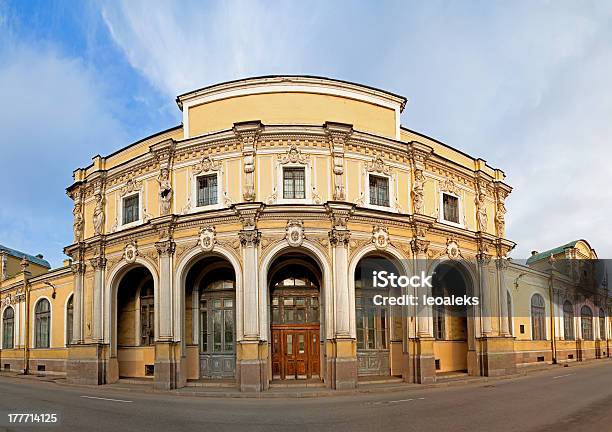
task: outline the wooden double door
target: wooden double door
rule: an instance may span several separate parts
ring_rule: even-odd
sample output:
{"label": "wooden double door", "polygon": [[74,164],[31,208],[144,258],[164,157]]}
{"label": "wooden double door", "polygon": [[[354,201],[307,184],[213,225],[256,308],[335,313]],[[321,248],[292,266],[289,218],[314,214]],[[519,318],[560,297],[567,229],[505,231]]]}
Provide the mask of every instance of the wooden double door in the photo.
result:
{"label": "wooden double door", "polygon": [[272,326],[272,366],[273,378],[278,379],[309,379],[313,377],[319,377],[320,373],[320,328],[317,323],[316,325],[278,325]]}

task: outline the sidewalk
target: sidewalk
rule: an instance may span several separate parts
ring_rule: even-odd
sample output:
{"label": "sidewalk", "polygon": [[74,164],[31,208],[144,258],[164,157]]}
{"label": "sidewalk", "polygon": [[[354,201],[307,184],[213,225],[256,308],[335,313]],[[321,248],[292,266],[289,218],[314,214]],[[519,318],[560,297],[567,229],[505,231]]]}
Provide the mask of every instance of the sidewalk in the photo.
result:
{"label": "sidewalk", "polygon": [[587,367],[601,365],[612,362],[612,358],[593,361],[577,362],[566,364],[539,364],[528,367],[521,367],[517,374],[494,377],[475,377],[460,373],[448,374],[438,379],[436,383],[424,384],[405,383],[393,376],[387,379],[371,380],[366,379],[359,382],[357,389],[343,390],[333,390],[320,386],[274,385],[268,390],[258,393],[248,393],[242,392],[226,383],[200,385],[196,382],[182,388],[173,390],[154,390],[151,380],[126,380],[116,383],[99,386],[72,384],[66,382],[66,378],[54,376],[23,375],[14,373],[0,372],[0,376],[36,381],[47,382],[69,387],[94,389],[98,391],[102,390],[145,393],[166,394],[180,396],[214,398],[255,398],[259,399],[272,398],[307,398],[341,396],[360,394],[396,392],[403,391],[485,384],[495,382],[524,378],[530,375],[552,371],[567,370],[576,367]]}

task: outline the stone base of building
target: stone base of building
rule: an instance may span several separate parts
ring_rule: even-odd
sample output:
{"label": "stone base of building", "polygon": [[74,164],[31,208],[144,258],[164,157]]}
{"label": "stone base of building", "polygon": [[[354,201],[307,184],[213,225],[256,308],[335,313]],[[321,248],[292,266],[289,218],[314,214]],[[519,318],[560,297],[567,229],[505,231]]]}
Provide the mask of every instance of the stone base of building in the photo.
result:
{"label": "stone base of building", "polygon": [[71,345],[68,349],[68,359],[66,362],[66,376],[69,383],[93,385],[100,385],[115,381],[108,381],[108,372],[107,368],[109,363],[107,359],[109,349],[108,345],[94,343],[88,344]]}
{"label": "stone base of building", "polygon": [[24,363],[22,358],[6,358],[2,357],[0,360],[0,370],[4,372],[23,372],[24,367]]}
{"label": "stone base of building", "polygon": [[339,339],[335,340],[328,340],[326,347],[327,358],[326,365],[326,377],[325,381],[328,388],[339,390],[353,389],[357,387],[358,375],[358,368],[356,352],[356,342],[352,339]]}
{"label": "stone base of building", "polygon": [[410,347],[415,349],[410,351],[411,364],[413,371],[408,374],[412,376],[412,382],[416,383],[425,384],[434,383],[436,380],[436,372],[434,348],[435,339],[427,337],[423,337],[411,340]]}
{"label": "stone base of building", "polygon": [[154,389],[165,390],[175,389],[185,385],[186,380],[184,376],[182,365],[181,347],[180,343],[162,341],[155,343]]}
{"label": "stone base of building", "polygon": [[479,339],[480,343],[480,370],[482,376],[497,376],[508,375],[516,373],[516,357],[514,351],[514,337],[484,337]]}
{"label": "stone base of building", "polygon": [[260,392],[269,388],[268,365],[268,344],[264,341],[244,341],[238,344],[238,356],[236,364],[236,373],[239,390],[243,392]]}

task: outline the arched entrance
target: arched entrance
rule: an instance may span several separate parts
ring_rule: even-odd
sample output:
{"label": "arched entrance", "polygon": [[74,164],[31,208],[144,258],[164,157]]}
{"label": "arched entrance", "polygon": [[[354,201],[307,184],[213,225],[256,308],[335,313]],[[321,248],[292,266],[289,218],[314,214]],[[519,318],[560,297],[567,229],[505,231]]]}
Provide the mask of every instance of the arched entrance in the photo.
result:
{"label": "arched entrance", "polygon": [[[393,275],[398,277],[404,274],[400,266],[394,259],[375,253],[371,253],[361,258],[357,264],[354,275],[355,297],[355,312],[358,371],[358,376],[387,376],[392,375],[392,369],[394,373],[401,376],[400,357],[394,363],[392,352],[400,356],[402,351],[402,331],[401,306],[391,306],[383,304],[375,304],[375,297],[380,303],[380,297],[398,296],[402,295],[400,285],[392,286],[382,280],[389,281],[388,276]],[[392,362],[398,366],[392,368]]]}
{"label": "arched entrance", "polygon": [[126,271],[119,281],[116,292],[116,327],[115,331],[116,353],[118,364],[118,377],[123,378],[141,378],[154,376],[155,353],[155,304],[154,281],[153,276],[149,270],[143,266],[137,265]]}
{"label": "arched entrance", "polygon": [[321,378],[321,333],[322,310],[320,298],[320,289],[322,277],[319,267],[313,259],[306,255],[295,252],[288,252],[272,262],[269,273],[270,323],[272,379],[302,379]]}
{"label": "arched entrance", "polygon": [[188,360],[191,364],[191,369],[197,369],[197,373],[190,378],[213,379],[230,379],[235,377],[236,371],[236,276],[232,264],[225,258],[215,255],[208,255],[194,262],[186,275],[185,288],[185,325],[184,334],[186,335]]}
{"label": "arched entrance", "polygon": [[[475,358],[475,342],[473,328],[474,313],[473,306],[459,305],[448,305],[441,304],[432,306],[433,322],[433,335],[435,339],[434,350],[436,373],[475,372],[470,369],[477,365],[475,361],[470,361],[470,355]],[[433,297],[448,299],[453,297],[473,296],[473,285],[468,272],[463,263],[451,261],[446,261],[437,265],[433,273],[432,284],[432,293]]]}

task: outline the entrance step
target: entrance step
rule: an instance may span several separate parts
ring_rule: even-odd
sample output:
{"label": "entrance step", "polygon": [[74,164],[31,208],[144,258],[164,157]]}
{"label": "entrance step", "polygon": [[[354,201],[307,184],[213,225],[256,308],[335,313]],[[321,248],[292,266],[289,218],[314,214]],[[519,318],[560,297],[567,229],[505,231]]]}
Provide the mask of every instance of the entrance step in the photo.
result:
{"label": "entrance step", "polygon": [[236,379],[204,379],[200,380],[187,380],[186,387],[211,388],[237,388]]}
{"label": "entrance step", "polygon": [[270,383],[270,388],[325,388],[325,383],[318,379],[297,379],[285,380],[275,379]]}
{"label": "entrance step", "polygon": [[133,378],[120,378],[117,382],[117,383],[122,384],[128,384],[145,385],[149,385],[153,384],[154,380],[153,377],[135,377]]}
{"label": "entrance step", "polygon": [[389,376],[362,376],[358,378],[358,386],[361,387],[370,385],[391,384],[399,384],[403,383],[403,379],[401,377]]}

